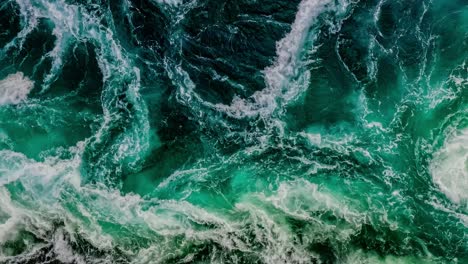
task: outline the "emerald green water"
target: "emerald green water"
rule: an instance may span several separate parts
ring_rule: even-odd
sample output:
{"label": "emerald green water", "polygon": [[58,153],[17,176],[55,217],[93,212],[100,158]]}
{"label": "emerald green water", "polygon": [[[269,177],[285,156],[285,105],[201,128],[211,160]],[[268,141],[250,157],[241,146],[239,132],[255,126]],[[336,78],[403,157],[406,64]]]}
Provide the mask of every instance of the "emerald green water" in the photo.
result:
{"label": "emerald green water", "polygon": [[237,0],[0,0],[0,263],[468,263],[468,3],[464,0],[289,0]]}

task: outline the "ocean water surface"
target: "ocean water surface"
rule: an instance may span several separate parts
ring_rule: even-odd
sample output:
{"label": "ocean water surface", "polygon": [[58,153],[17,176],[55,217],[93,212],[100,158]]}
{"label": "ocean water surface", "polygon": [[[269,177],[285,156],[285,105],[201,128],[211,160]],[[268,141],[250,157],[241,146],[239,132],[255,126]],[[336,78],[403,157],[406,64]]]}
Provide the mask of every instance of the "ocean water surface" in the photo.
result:
{"label": "ocean water surface", "polygon": [[137,263],[468,263],[468,2],[464,0],[0,0],[0,263]]}

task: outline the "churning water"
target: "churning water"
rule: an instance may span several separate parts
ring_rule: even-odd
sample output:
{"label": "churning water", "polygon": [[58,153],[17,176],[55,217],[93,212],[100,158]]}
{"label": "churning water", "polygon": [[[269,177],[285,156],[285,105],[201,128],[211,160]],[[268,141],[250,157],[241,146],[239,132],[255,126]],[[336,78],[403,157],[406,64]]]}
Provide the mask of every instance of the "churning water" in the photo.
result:
{"label": "churning water", "polygon": [[468,263],[468,2],[462,0],[59,0],[0,0],[0,263],[412,263]]}

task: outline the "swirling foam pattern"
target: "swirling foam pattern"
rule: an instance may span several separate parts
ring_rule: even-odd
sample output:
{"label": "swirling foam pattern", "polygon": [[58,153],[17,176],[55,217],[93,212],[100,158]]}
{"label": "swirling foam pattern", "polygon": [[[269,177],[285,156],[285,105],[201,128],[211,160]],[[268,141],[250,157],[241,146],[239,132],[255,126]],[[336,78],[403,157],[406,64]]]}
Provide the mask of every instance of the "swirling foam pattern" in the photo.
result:
{"label": "swirling foam pattern", "polygon": [[0,263],[422,263],[468,263],[468,3],[464,0],[262,0],[0,0]]}

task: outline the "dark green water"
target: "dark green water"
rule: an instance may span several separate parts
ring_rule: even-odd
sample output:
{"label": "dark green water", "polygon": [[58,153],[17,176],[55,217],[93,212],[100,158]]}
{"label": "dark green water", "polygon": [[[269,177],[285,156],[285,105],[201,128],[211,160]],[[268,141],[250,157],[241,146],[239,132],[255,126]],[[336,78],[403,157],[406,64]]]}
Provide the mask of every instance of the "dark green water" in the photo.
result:
{"label": "dark green water", "polygon": [[0,0],[0,263],[422,263],[468,263],[468,1],[462,0],[83,0]]}

